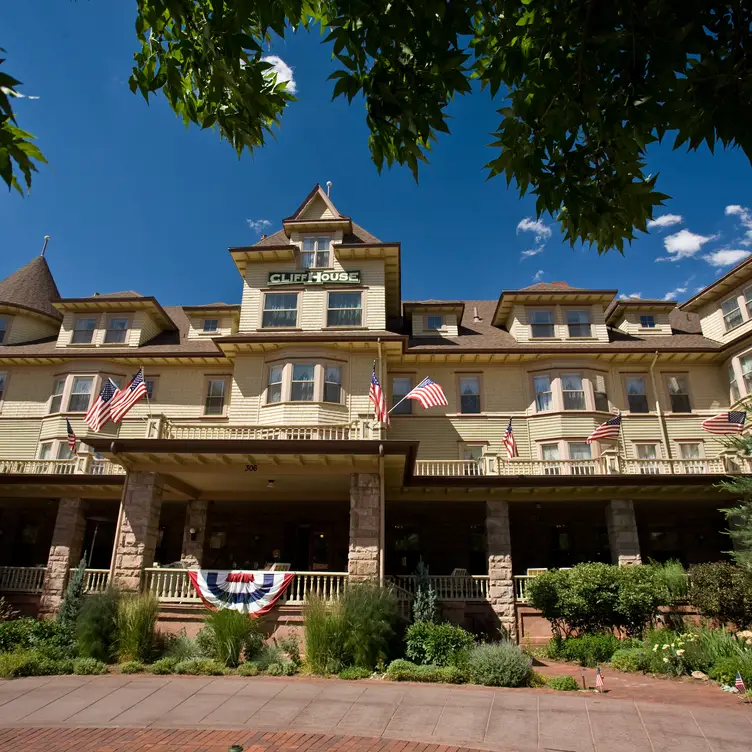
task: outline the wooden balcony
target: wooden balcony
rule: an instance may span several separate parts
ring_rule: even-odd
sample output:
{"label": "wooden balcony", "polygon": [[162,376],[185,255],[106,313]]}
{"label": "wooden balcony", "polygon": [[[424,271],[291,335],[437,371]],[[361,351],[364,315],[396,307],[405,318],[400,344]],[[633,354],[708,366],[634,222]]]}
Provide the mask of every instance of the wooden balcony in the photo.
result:
{"label": "wooden balcony", "polygon": [[11,460],[0,460],[0,475],[7,474],[64,475],[120,475],[125,474],[125,470],[119,465],[103,458],[97,459],[88,454],[70,459],[61,460],[57,459]]}

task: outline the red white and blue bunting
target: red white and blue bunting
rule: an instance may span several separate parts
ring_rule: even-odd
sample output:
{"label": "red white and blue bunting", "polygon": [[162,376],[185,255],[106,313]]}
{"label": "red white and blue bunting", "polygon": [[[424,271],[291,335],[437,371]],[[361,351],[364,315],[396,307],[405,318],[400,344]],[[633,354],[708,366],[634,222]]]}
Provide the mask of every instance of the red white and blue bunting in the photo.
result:
{"label": "red white and blue bunting", "polygon": [[230,571],[206,570],[192,570],[187,573],[199,596],[207,606],[218,610],[228,608],[257,617],[267,613],[273,606],[292,581],[294,573],[286,572],[251,571],[239,570]]}

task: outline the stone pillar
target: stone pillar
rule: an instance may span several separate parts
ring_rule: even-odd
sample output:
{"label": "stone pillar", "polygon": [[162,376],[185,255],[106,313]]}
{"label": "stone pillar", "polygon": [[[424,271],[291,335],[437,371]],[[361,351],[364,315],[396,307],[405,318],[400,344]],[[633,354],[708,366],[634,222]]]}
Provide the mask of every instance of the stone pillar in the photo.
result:
{"label": "stone pillar", "polygon": [[153,564],[156,546],[163,490],[161,478],[158,474],[147,472],[133,472],[128,474],[122,496],[122,519],[118,537],[115,543],[114,585],[122,590],[137,592],[140,588],[143,568]]}
{"label": "stone pillar", "polygon": [[78,565],[81,558],[85,529],[85,520],[81,498],[60,498],[40,601],[39,614],[45,616],[52,616],[59,609],[67,582],[69,569]]}
{"label": "stone pillar", "polygon": [[378,474],[370,473],[356,473],[351,475],[350,496],[350,522],[348,568],[348,574],[353,580],[378,579],[379,571],[380,478]]}
{"label": "stone pillar", "polygon": [[612,500],[606,506],[606,518],[609,542],[613,564],[624,565],[641,564],[641,557],[638,533],[632,500]]}
{"label": "stone pillar", "polygon": [[188,568],[199,568],[202,562],[206,531],[208,504],[207,500],[191,500],[187,504],[181,558],[181,563]]}
{"label": "stone pillar", "polygon": [[512,570],[511,543],[508,502],[500,500],[491,500],[486,502],[486,526],[490,605],[498,618],[502,631],[506,631],[512,639],[516,640],[517,634],[515,603],[515,590]]}

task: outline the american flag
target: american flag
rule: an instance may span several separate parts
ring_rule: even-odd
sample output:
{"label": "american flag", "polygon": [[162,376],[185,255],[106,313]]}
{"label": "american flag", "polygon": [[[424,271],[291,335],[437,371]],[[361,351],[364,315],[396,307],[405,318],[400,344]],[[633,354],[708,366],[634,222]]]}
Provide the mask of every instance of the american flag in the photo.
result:
{"label": "american flag", "polygon": [[108,377],[99,395],[89,409],[84,419],[85,423],[93,430],[98,433],[110,417],[112,400],[119,391],[115,383]]}
{"label": "american flag", "polygon": [[69,420],[66,420],[68,445],[70,449],[71,453],[75,453],[77,444],[77,437],[74,432]]}
{"label": "american flag", "polygon": [[141,398],[147,394],[147,389],[143,373],[143,368],[140,368],[127,387],[116,394],[112,400],[111,405],[111,418],[114,423],[118,423],[127,413]]}
{"label": "american flag", "polygon": [[710,433],[719,435],[730,434],[742,434],[744,427],[747,413],[744,411],[731,411],[726,413],[722,413],[706,420],[702,422],[702,428]]}
{"label": "american flag", "polygon": [[518,452],[512,428],[512,420],[511,417],[502,440],[502,443],[506,448],[508,459],[511,459],[518,456]]}
{"label": "american flag", "polygon": [[746,688],[742,678],[741,674],[738,670],[737,673],[735,683],[735,688],[741,693],[746,693]]}
{"label": "american flag", "polygon": [[594,441],[605,439],[618,439],[622,417],[620,413],[618,415],[608,420],[602,424],[586,439],[586,443],[589,444]]}
{"label": "american flag", "polygon": [[599,666],[596,669],[596,690],[599,692],[603,692],[605,686],[604,683],[603,677]]}
{"label": "american flag", "polygon": [[447,406],[448,402],[441,386],[428,377],[423,380],[405,396],[405,399],[412,399],[416,400],[425,408],[437,406]]}
{"label": "american flag", "polygon": [[371,382],[369,392],[369,400],[373,403],[375,411],[375,419],[388,425],[390,422],[389,414],[386,406],[386,402],[383,390],[376,375],[376,365],[374,360]]}

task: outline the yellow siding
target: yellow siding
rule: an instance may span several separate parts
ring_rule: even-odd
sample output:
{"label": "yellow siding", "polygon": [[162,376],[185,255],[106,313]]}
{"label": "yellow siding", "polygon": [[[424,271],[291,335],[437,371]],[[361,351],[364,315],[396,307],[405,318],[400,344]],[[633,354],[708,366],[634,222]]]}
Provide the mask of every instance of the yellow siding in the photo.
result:
{"label": "yellow siding", "polygon": [[33,459],[36,455],[39,432],[39,421],[34,421],[14,419],[5,419],[4,410],[0,422],[0,459]]}
{"label": "yellow siding", "polygon": [[[619,322],[617,328],[631,335],[643,337],[653,335],[671,335],[672,331],[669,321],[669,314],[661,312],[650,313],[649,311],[629,310]],[[644,328],[640,326],[640,315],[653,315],[656,327],[650,328]]]}
{"label": "yellow siding", "polygon": [[[223,316],[219,314],[208,314],[204,315],[199,315],[191,316],[189,320],[189,329],[187,335],[187,339],[196,339],[207,338],[230,335],[234,332],[233,321],[233,317],[229,315]],[[218,319],[218,328],[215,332],[207,333],[203,332],[204,319]]]}
{"label": "yellow siding", "polygon": [[553,314],[555,339],[570,340],[569,335],[566,316],[567,310],[589,310],[591,322],[591,337],[587,341],[609,342],[608,329],[606,325],[603,307],[599,305],[585,306],[566,306],[542,304],[528,307],[520,305],[514,305],[507,324],[507,328],[517,341],[521,342],[538,341],[531,338],[531,333],[529,311],[536,309],[551,310]]}
{"label": "yellow siding", "polygon": [[334,215],[323,199],[318,196],[316,196],[305,209],[298,219],[303,220],[333,219]]}
{"label": "yellow siding", "polygon": [[443,319],[443,326],[441,330],[425,329],[429,314],[425,313],[416,313],[412,315],[412,330],[413,336],[419,337],[424,336],[432,337],[441,336],[453,337],[458,335],[458,325],[456,313],[438,313],[435,315],[442,315]]}
{"label": "yellow siding", "polygon": [[[745,297],[742,289],[738,289],[734,293],[725,295],[714,302],[703,307],[699,311],[702,332],[704,336],[723,343],[727,343],[738,339],[752,331],[752,319],[747,314]],[[744,319],[742,324],[727,332],[720,304],[736,296],[741,314]]]}
{"label": "yellow siding", "polygon": [[49,321],[40,319],[32,316],[21,315],[17,315],[12,318],[9,332],[6,344],[10,345],[31,342],[50,337],[56,336],[58,332],[58,325]]}
{"label": "yellow siding", "polygon": [[132,330],[129,334],[129,345],[134,346],[138,346],[144,344],[152,339],[162,331],[160,327],[150,315],[143,311],[139,311],[132,317]]}

